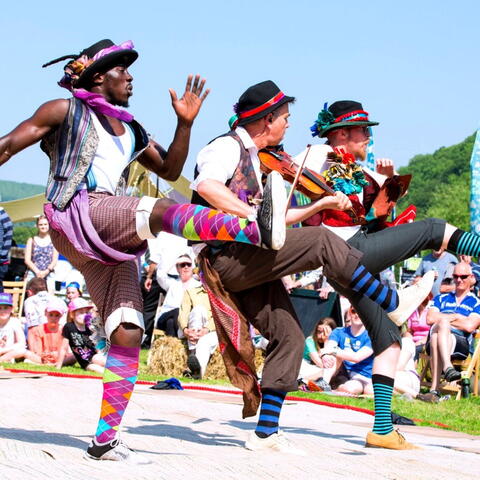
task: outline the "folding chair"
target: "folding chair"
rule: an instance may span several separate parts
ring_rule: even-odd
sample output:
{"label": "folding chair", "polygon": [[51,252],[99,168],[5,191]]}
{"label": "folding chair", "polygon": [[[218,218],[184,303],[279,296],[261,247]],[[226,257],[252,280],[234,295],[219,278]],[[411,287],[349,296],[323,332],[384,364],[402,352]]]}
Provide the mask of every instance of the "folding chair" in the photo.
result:
{"label": "folding chair", "polygon": [[10,293],[13,298],[13,316],[20,318],[22,314],[25,295],[26,283],[25,281],[3,281],[3,287],[5,293]]}
{"label": "folding chair", "polygon": [[[473,353],[463,360],[454,359],[452,362],[453,366],[459,367],[465,377],[470,379],[471,384],[470,385],[472,395],[478,396],[479,392],[480,355],[480,331],[477,331],[474,340],[475,348]],[[430,369],[430,359],[428,355],[422,353],[420,357],[419,366],[421,386],[430,387],[431,385],[431,380],[429,379]],[[456,394],[456,400],[461,399],[461,381],[446,383],[440,385],[440,391]]]}

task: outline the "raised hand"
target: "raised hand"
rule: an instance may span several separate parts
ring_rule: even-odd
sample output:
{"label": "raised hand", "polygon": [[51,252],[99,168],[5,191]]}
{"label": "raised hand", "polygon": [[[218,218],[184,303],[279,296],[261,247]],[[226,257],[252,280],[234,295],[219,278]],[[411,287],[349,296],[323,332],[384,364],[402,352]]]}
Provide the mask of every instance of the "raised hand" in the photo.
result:
{"label": "raised hand", "polygon": [[391,159],[385,158],[380,158],[376,160],[376,169],[377,173],[379,173],[388,177],[391,177],[395,175],[395,170],[394,163]]}
{"label": "raised hand", "polygon": [[198,74],[193,77],[193,75],[189,75],[187,79],[185,91],[180,99],[177,98],[177,94],[173,89],[169,89],[173,108],[179,121],[187,126],[191,126],[201,107],[203,102],[211,90],[207,88],[203,94],[202,93],[206,80],[202,78]]}

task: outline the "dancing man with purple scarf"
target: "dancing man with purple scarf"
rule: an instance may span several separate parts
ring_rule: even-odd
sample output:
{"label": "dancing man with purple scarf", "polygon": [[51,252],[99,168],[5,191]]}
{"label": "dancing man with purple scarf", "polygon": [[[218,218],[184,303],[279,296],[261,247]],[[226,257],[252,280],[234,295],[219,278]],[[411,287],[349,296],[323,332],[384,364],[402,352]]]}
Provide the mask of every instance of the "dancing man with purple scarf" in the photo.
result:
{"label": "dancing man with purple scarf", "polygon": [[286,224],[273,220],[277,206],[265,202],[253,208],[242,218],[198,205],[179,205],[169,199],[127,197],[125,191],[130,165],[135,160],[164,179],[173,180],[178,179],[187,158],[191,127],[209,91],[203,92],[205,80],[189,75],[183,96],[179,100],[174,90],[170,90],[172,105],[178,121],[173,141],[167,151],[151,139],[132,115],[118,107],[127,107],[133,88],[128,67],[139,57],[130,41],[116,46],[111,40],[101,40],[78,54],[64,56],[45,65],[69,59],[59,84],[74,95],[68,99],[57,99],[43,104],[33,115],[0,140],[0,166],[13,155],[40,140],[42,149],[49,157],[51,166],[47,183],[45,212],[52,228],[51,235],[54,245],[84,276],[92,299],[98,308],[111,344],[106,363],[100,418],[95,435],[86,452],[86,458],[100,460],[121,460],[138,464],[148,462],[125,445],[118,436],[119,426],[137,379],[139,350],[144,330],[142,297],[139,286],[136,257],[146,249],[146,240],[162,230],[193,240],[236,241],[277,250],[283,245]]}

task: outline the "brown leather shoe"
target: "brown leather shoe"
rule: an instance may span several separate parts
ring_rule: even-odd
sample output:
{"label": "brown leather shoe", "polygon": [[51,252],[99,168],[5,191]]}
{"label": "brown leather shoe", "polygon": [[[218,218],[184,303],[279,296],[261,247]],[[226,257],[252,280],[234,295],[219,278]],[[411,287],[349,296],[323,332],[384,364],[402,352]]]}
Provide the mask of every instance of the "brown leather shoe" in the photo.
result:
{"label": "brown leather shoe", "polygon": [[420,449],[420,448],[406,441],[404,437],[400,434],[398,430],[393,430],[392,432],[386,435],[380,435],[375,433],[371,431],[367,433],[365,447],[384,448],[398,450],[416,449]]}

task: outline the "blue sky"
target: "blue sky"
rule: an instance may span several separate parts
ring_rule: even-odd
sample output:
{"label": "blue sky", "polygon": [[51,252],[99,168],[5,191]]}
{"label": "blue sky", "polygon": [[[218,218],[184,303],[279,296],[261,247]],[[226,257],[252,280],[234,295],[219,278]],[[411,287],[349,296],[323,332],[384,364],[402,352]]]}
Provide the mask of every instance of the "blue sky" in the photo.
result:
{"label": "blue sky", "polygon": [[[239,0],[235,2],[208,0],[201,2],[127,1],[82,1],[75,4],[54,0],[46,2],[27,1],[2,3],[0,22],[2,41],[0,135],[4,135],[46,100],[68,96],[55,82],[61,77],[61,63],[42,70],[42,63],[64,54],[74,53],[105,37],[117,43],[131,39],[141,55],[131,68],[135,88],[130,110],[160,144],[169,146],[176,123],[168,92],[170,86],[182,92],[187,74],[198,72],[205,76],[212,91],[194,126],[189,157],[183,173],[188,178],[192,177],[196,153],[211,139],[227,130],[227,121],[240,94],[250,85],[268,79],[274,80],[286,94],[298,97],[292,109],[291,125],[284,142],[288,153],[296,154],[313,141],[308,130],[324,103],[342,99],[360,100],[372,119],[381,122],[375,129],[376,156],[393,158],[398,165],[405,165],[415,153],[430,153],[440,147],[457,143],[475,131],[480,120],[479,95],[478,28],[480,1],[469,0],[453,3],[440,0],[390,2],[386,1],[261,1]],[[0,168],[0,179],[45,184],[49,159],[34,145]]]}

